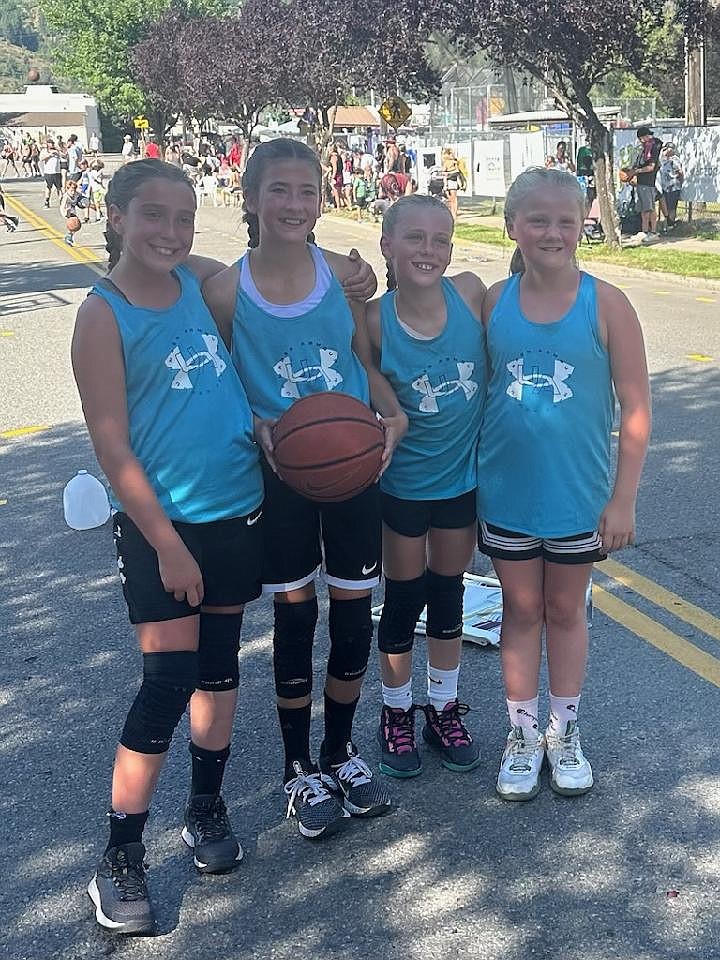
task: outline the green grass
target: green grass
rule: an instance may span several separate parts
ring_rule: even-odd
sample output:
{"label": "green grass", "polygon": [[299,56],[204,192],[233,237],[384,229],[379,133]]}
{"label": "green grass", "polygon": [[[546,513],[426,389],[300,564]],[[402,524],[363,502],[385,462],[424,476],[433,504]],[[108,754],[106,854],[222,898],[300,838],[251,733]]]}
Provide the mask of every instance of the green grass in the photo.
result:
{"label": "green grass", "polygon": [[[720,279],[720,254],[678,250],[671,247],[636,247],[619,250],[612,250],[600,243],[593,243],[591,247],[586,244],[579,246],[578,251],[579,258],[583,261],[595,261],[616,264],[641,270],[670,273],[684,276],[708,279]],[[455,234],[457,239],[491,244],[508,248],[514,247],[514,242],[503,235],[502,229],[478,225],[461,224],[456,227]]]}

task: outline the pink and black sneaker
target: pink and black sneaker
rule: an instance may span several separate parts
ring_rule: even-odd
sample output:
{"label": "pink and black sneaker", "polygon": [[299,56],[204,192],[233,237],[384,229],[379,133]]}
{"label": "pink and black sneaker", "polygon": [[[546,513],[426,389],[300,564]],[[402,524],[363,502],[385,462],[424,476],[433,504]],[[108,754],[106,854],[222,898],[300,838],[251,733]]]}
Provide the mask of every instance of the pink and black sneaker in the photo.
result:
{"label": "pink and black sneaker", "polygon": [[440,754],[442,765],[453,771],[460,772],[470,771],[480,764],[480,751],[461,719],[470,709],[467,704],[460,703],[456,699],[446,704],[442,711],[438,711],[430,704],[424,707],[426,722],[422,734],[425,741]]}
{"label": "pink and black sneaker", "polygon": [[422,764],[415,740],[414,727],[414,719],[415,705],[406,711],[399,708],[393,708],[383,705],[377,737],[382,753],[379,769],[382,773],[398,778],[413,778],[422,772]]}

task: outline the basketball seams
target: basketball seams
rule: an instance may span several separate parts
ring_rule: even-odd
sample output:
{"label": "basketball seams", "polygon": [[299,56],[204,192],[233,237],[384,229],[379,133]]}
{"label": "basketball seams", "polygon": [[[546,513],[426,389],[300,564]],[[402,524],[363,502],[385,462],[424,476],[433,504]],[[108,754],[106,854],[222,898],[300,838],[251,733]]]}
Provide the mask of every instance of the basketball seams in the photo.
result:
{"label": "basketball seams", "polygon": [[384,449],[384,443],[379,442],[363,449],[355,451],[351,460],[346,456],[340,457],[330,460],[320,461],[300,466],[289,464],[280,459],[275,450],[274,458],[277,465],[290,473],[301,473],[308,470],[314,470],[344,464],[351,464],[354,459],[363,457],[375,451]]}
{"label": "basketball seams", "polygon": [[311,427],[334,423],[360,424],[371,430],[377,431],[381,436],[383,432],[382,426],[377,421],[374,425],[364,418],[348,416],[328,416],[305,422],[289,428],[286,432],[282,433],[276,438],[275,435],[276,426],[273,432],[273,439],[276,444],[286,440],[291,437],[296,433]]}

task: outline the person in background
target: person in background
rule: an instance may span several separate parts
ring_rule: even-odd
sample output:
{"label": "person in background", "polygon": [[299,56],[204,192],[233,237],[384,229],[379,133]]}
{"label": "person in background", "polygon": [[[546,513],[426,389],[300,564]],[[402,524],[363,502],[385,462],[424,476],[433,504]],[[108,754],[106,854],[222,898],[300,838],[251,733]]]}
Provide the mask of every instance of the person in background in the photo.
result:
{"label": "person in background", "polygon": [[123,163],[128,163],[135,157],[135,148],[130,135],[126,134],[123,139],[124,140],[121,152]]}
{"label": "person in background", "polygon": [[660,206],[666,220],[666,230],[673,230],[677,224],[677,208],[681,195],[683,185],[685,180],[683,167],[673,143],[667,143],[661,153],[661,159],[659,173],[661,193]]}
{"label": "person in background", "polygon": [[101,146],[99,137],[96,131],[92,131],[89,138],[88,143],[88,149],[90,153],[93,157],[97,157]]}
{"label": "person in background", "polygon": [[560,140],[557,145],[554,157],[554,167],[559,170],[575,174],[576,170],[575,165],[567,152],[567,144],[564,140]]}
{"label": "person in background", "polygon": [[634,165],[634,171],[637,183],[636,188],[637,201],[640,209],[641,223],[641,229],[640,238],[646,243],[651,243],[659,239],[657,233],[657,222],[655,181],[659,166],[662,141],[653,135],[653,131],[648,126],[640,126],[637,130],[637,136],[640,146]]}
{"label": "person in background", "polygon": [[161,153],[160,148],[156,141],[156,138],[154,134],[149,134],[148,140],[145,144],[144,155],[145,159],[161,159]]}

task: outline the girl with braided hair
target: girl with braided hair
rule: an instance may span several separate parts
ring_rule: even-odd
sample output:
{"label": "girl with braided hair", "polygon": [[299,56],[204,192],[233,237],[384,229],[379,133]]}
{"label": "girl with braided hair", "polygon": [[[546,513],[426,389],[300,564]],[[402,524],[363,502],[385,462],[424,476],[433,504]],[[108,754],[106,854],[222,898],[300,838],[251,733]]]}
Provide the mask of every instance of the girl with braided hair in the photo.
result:
{"label": "girl with braided hair", "polygon": [[[264,590],[274,597],[274,668],[278,712],[285,754],[284,788],[288,798],[288,816],[295,815],[301,836],[316,839],[335,831],[348,815],[368,817],[388,811],[391,802],[353,742],[352,726],[371,647],[371,592],[380,578],[380,504],[377,484],[343,503],[317,504],[296,493],[273,472],[272,425],[295,400],[315,392],[335,389],[369,403],[371,393],[368,376],[357,353],[364,354],[342,286],[355,267],[349,257],[317,248],[312,233],[322,208],[322,169],[316,154],[307,146],[285,138],[259,144],[248,161],[242,184],[250,250],[239,262],[206,282],[203,292],[231,352],[256,418],[256,435],[262,447],[266,497],[263,517],[265,550]],[[310,738],[313,639],[319,611],[314,582],[324,557],[329,594],[330,653],[324,692],[324,739],[320,749],[319,768],[311,761]],[[395,414],[386,419],[386,463],[403,425],[403,417],[373,372],[373,395],[382,413]]]}
{"label": "girl with braided hair", "polygon": [[462,639],[463,573],[474,551],[477,445],[486,390],[485,336],[480,317],[486,287],[474,273],[464,272],[449,278],[443,276],[451,260],[454,221],[446,205],[434,197],[415,195],[400,198],[383,217],[381,249],[388,265],[388,293],[367,305],[366,322],[375,364],[389,381],[410,424],[381,480],[385,598],[378,634],[383,699],[378,736],[382,752],[380,769],[391,777],[416,777],[423,769],[415,738],[411,667],[415,624],[427,605],[427,698],[423,740],[437,752],[444,767],[462,773],[476,768],[480,761],[478,748],[462,719],[468,708],[457,699]]}

